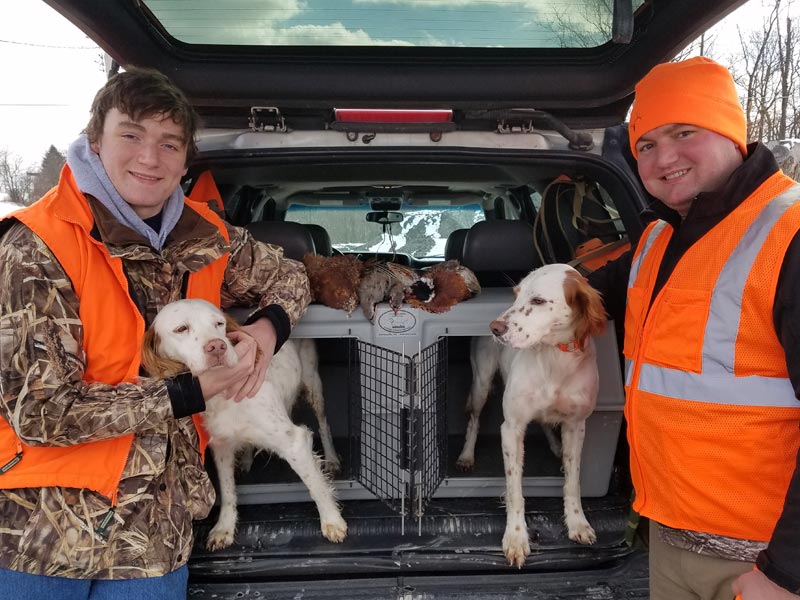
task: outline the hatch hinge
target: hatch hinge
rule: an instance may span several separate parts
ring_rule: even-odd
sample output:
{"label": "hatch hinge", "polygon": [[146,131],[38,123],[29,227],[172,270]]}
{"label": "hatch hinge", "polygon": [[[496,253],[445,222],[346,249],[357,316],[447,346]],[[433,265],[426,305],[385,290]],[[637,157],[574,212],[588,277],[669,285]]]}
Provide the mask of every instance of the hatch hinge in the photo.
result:
{"label": "hatch hinge", "polygon": [[532,120],[521,122],[508,121],[504,120],[500,120],[497,125],[497,131],[502,134],[519,133],[533,133],[535,130]]}
{"label": "hatch hinge", "polygon": [[273,132],[284,133],[288,131],[283,117],[277,107],[251,107],[250,111],[249,126],[252,131],[259,132]]}

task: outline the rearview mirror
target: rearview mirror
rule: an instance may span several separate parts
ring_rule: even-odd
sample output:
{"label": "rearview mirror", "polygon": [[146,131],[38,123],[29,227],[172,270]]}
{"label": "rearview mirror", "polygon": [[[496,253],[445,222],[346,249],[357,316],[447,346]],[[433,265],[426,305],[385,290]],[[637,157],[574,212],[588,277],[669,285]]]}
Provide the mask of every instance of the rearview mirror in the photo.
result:
{"label": "rearview mirror", "polygon": [[366,221],[378,223],[383,225],[387,225],[402,222],[404,218],[403,214],[399,212],[377,211],[371,211],[366,214]]}

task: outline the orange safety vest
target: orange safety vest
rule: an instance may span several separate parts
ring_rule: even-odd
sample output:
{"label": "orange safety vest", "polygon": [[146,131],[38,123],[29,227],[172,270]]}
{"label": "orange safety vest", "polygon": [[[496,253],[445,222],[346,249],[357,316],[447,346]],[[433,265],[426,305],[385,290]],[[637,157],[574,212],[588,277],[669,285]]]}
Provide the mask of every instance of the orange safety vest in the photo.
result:
{"label": "orange safety vest", "polygon": [[769,541],[782,509],[800,445],[800,404],[789,381],[785,354],[776,334],[773,319],[773,305],[779,273],[789,244],[800,230],[800,185],[777,172],[721,222],[688,249],[657,296],[651,300],[658,271],[673,230],[662,220],[648,225],[633,256],[625,321],[626,405],[632,481],[635,487],[635,510],[667,526],[743,539]]}
{"label": "orange safety vest", "polygon": [[224,204],[220,193],[213,178],[211,171],[207,170],[199,175],[190,192],[192,199],[196,202],[204,204],[216,212],[220,212],[224,211]]}
{"label": "orange safety vest", "polygon": [[[94,223],[90,208],[76,184],[69,167],[64,166],[59,184],[36,203],[11,215],[26,225],[41,238],[58,260],[70,279],[80,303],[79,312],[84,334],[83,349],[86,355],[86,368],[82,379],[88,383],[101,382],[113,385],[137,380],[140,364],[140,351],[145,328],[143,319],[131,298],[120,258],[111,257],[105,245],[89,236]],[[106,440],[78,444],[64,447],[30,446],[22,443],[6,420],[0,418],[0,488],[9,489],[36,487],[66,487],[91,489],[116,502],[117,488],[132,445],[133,433]],[[188,277],[187,297],[205,299],[219,306],[221,288],[228,258],[227,254]],[[219,217],[205,205],[187,198],[186,205],[218,228],[227,241],[227,229]],[[199,414],[192,417],[199,432],[201,457],[204,452],[208,437]]]}

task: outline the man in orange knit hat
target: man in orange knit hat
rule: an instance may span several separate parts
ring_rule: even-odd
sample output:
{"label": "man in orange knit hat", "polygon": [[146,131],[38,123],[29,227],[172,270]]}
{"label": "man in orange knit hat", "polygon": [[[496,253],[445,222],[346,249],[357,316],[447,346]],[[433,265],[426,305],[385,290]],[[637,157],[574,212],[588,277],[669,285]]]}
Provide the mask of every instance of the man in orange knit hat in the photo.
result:
{"label": "man in orange knit hat", "polygon": [[797,291],[800,283],[800,186],[782,173],[770,151],[761,144],[746,144],[746,120],[730,73],[715,61],[701,57],[655,66],[636,87],[629,127],[630,144],[645,188],[656,200],[650,207],[655,216],[633,250],[590,276],[590,283],[603,293],[610,317],[625,321],[626,405],[635,509],[650,520],[650,583],[652,599],[730,600],[737,593],[745,600],[798,598],[800,591],[800,472],[797,468],[800,445],[800,307]]}

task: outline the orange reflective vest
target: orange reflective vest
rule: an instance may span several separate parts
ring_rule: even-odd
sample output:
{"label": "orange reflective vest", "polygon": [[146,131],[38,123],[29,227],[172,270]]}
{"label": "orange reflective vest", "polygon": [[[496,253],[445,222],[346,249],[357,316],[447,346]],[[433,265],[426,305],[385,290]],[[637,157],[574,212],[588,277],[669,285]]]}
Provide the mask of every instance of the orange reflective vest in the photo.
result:
{"label": "orange reflective vest", "polygon": [[632,478],[636,494],[634,509],[667,526],[750,540],[769,541],[782,509],[800,445],[800,404],[789,381],[784,351],[776,334],[773,319],[773,305],[777,283],[786,250],[800,228],[800,186],[777,172],[729,215],[687,250],[656,297],[652,298],[657,273],[673,230],[662,220],[648,225],[633,256],[625,321],[626,407]]}
{"label": "orange reflective vest", "polygon": [[224,211],[224,204],[220,193],[213,178],[212,172],[207,170],[199,175],[190,193],[192,199],[197,203],[201,203],[218,212]]}
{"label": "orange reflective vest", "polygon": [[[140,364],[140,351],[145,327],[144,320],[130,297],[121,259],[110,256],[105,245],[90,236],[94,221],[90,208],[76,184],[69,167],[64,166],[59,184],[36,203],[12,214],[41,238],[58,260],[70,279],[79,301],[79,313],[83,328],[83,349],[86,355],[86,368],[82,379],[88,383],[101,382],[113,385],[137,380]],[[35,487],[66,487],[91,489],[109,498],[115,505],[118,485],[132,445],[133,434],[65,447],[29,446],[22,443],[5,419],[0,418],[0,487],[7,489]],[[187,297],[203,298],[219,306],[221,288],[228,257],[226,255],[189,276]],[[219,217],[205,205],[187,198],[186,205],[215,225],[227,241],[227,229]],[[193,417],[199,434],[201,456],[208,439],[198,414]]]}

